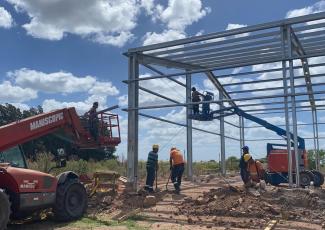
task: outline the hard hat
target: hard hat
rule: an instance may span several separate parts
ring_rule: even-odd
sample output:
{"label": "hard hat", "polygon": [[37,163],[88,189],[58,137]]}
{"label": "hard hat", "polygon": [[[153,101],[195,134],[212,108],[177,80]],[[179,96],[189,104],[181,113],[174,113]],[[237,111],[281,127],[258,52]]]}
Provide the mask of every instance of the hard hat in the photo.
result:
{"label": "hard hat", "polygon": [[247,150],[248,152],[249,148],[248,146],[244,146],[243,145],[242,150]]}
{"label": "hard hat", "polygon": [[176,147],[172,147],[170,151],[176,150]]}
{"label": "hard hat", "polygon": [[155,144],[151,147],[154,149],[159,149],[159,145],[157,144]]}
{"label": "hard hat", "polygon": [[245,154],[244,157],[244,161],[247,162],[253,157],[249,154]]}
{"label": "hard hat", "polygon": [[98,102],[94,102],[93,105],[96,106],[94,105],[98,106]]}
{"label": "hard hat", "polygon": [[192,91],[196,91],[196,88],[194,87],[192,87]]}

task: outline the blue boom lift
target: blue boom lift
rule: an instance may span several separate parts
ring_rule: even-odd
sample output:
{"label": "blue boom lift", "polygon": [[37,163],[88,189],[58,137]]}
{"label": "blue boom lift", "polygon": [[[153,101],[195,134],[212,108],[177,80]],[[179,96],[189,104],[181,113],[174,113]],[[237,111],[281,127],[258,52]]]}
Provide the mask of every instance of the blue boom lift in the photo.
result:
{"label": "blue boom lift", "polygon": [[[193,114],[189,115],[190,119],[202,121],[211,121],[215,119],[236,114],[256,123],[274,132],[286,140],[287,139],[286,130],[276,126],[262,119],[249,114],[245,112],[237,107],[228,107],[213,111],[210,108],[210,101],[214,101],[214,95],[210,92],[205,92],[203,99],[202,110],[199,114]],[[278,185],[281,183],[288,183],[288,153],[285,144],[275,144],[267,143],[267,152],[268,168],[265,181],[273,185]],[[307,170],[307,153],[305,149],[305,140],[301,137],[298,136],[298,147],[300,174],[300,182],[301,186],[308,186],[312,180],[315,186],[321,186],[324,182],[324,176],[319,171],[313,170],[311,171]],[[295,175],[295,163],[294,150],[292,156],[293,164],[293,175]],[[293,146],[293,134],[290,133],[291,146]]]}

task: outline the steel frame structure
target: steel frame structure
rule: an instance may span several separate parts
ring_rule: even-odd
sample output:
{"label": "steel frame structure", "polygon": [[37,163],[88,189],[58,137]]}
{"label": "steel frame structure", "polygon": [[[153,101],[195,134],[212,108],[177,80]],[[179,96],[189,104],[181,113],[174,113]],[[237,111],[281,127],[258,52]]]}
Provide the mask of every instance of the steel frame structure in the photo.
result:
{"label": "steel frame structure", "polygon": [[[298,132],[297,113],[311,111],[312,117],[313,137],[308,137],[314,139],[314,149],[317,156],[317,169],[319,169],[319,143],[317,111],[324,107],[321,103],[325,90],[319,88],[325,85],[325,73],[315,74],[310,73],[310,68],[324,67],[325,63],[309,63],[313,58],[325,56],[325,13],[319,13],[266,23],[252,26],[156,44],[129,49],[125,54],[129,60],[129,75],[128,80],[122,81],[128,84],[128,108],[124,110],[128,112],[128,178],[136,188],[138,171],[138,138],[139,116],[183,126],[187,128],[187,169],[188,177],[192,178],[192,129],[220,136],[220,144],[222,173],[226,174],[225,159],[225,139],[228,138],[239,141],[241,148],[245,143],[245,124],[244,117],[239,117],[239,125],[227,122],[221,113],[220,119],[220,133],[200,129],[192,126],[192,120],[187,118],[184,124],[149,115],[139,111],[165,108],[186,107],[187,116],[190,112],[191,105],[203,103],[201,102],[191,102],[191,93],[192,77],[197,76],[206,76],[211,82],[219,93],[219,99],[211,102],[222,108],[228,106],[238,106],[246,112],[253,114],[263,114],[280,113],[284,114],[284,124],[287,134],[287,146],[289,157],[289,185],[293,186],[290,135],[292,131],[294,138],[293,152],[298,152],[297,140]],[[145,88],[139,85],[140,81],[148,81],[155,79],[168,79],[185,88],[187,100],[183,103]],[[139,90],[162,98],[171,103],[160,105],[154,105],[139,106]],[[240,138],[225,136],[225,122],[239,129]],[[153,76],[139,77],[139,68],[140,64],[155,73]],[[231,91],[232,87],[252,86],[263,83],[269,84],[265,87],[235,90]],[[246,77],[236,82],[222,84],[224,78],[238,79]],[[265,79],[258,76],[268,73],[278,76]],[[239,72],[225,73],[236,68],[243,68]],[[185,83],[174,78],[182,75],[185,79]],[[296,173],[295,183],[299,186],[299,173]],[[262,69],[252,68],[265,63]],[[296,153],[296,168],[300,169]],[[304,83],[296,83],[304,78]],[[277,103],[281,107],[274,107]],[[274,87],[281,82],[280,86]],[[247,71],[247,67],[252,69]]]}

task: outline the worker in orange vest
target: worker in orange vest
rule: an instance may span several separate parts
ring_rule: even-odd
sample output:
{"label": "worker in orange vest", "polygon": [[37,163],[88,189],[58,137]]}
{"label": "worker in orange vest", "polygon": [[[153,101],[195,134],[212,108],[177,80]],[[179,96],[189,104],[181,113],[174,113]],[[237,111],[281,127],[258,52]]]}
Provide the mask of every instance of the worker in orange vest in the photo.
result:
{"label": "worker in orange vest", "polygon": [[175,188],[175,192],[178,194],[180,193],[180,189],[182,177],[184,170],[184,161],[182,153],[175,147],[172,147],[170,151],[170,164],[171,176],[171,180],[173,183]]}
{"label": "worker in orange vest", "polygon": [[265,172],[265,171],[261,162],[253,159],[251,155],[249,154],[245,154],[244,156],[244,160],[247,164],[248,177],[248,181],[246,183],[245,181],[245,186],[249,186],[247,187],[257,184],[255,183],[260,183],[260,180],[264,180]]}

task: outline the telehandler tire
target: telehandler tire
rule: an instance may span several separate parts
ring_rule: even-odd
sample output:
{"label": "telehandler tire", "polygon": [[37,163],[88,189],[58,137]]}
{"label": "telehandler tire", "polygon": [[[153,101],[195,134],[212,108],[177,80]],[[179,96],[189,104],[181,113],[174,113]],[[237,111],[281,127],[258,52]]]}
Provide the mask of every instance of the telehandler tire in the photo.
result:
{"label": "telehandler tire", "polygon": [[74,179],[69,179],[63,183],[58,185],[56,195],[56,202],[53,209],[54,214],[57,220],[62,221],[66,221],[75,220],[81,218],[84,214],[87,208],[87,199],[88,199],[85,187],[81,184],[77,178],[72,178]]}
{"label": "telehandler tire", "polygon": [[0,230],[4,230],[7,229],[7,225],[9,221],[11,209],[10,206],[11,206],[10,203],[8,195],[2,190],[0,188]]}

